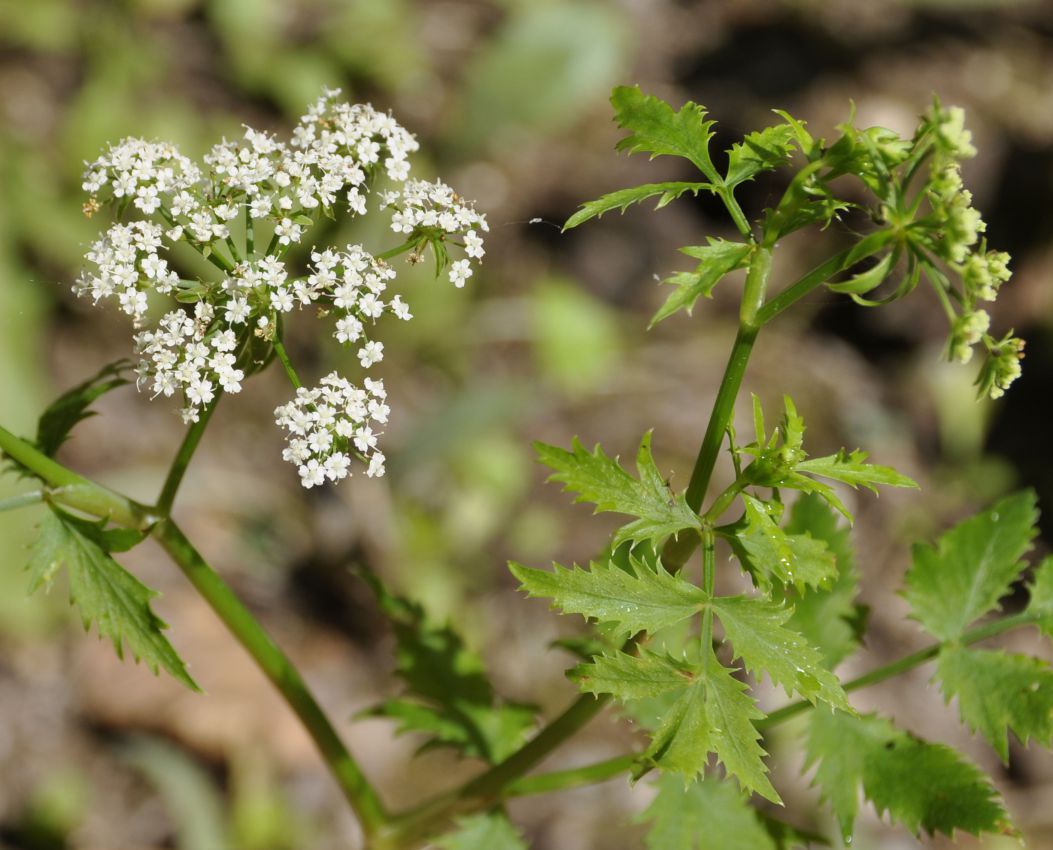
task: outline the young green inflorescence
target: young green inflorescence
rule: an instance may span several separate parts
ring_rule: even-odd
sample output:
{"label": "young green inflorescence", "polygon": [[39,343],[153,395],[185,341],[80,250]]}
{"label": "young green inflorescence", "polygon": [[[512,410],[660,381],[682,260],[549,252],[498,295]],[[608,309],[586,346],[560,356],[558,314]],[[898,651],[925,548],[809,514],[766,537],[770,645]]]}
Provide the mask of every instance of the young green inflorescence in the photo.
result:
{"label": "young green inflorescence", "polygon": [[[296,387],[296,399],[276,409],[276,422],[289,436],[284,458],[297,466],[305,488],[348,476],[353,455],[365,461],[368,476],[383,475],[384,461],[375,428],[388,422],[383,381],[367,379],[363,390],[333,372],[314,388],[301,387],[282,346],[283,319],[294,311],[312,308],[329,322],[335,339],[354,350],[363,371],[383,360],[384,344],[373,336],[373,327],[386,313],[404,321],[413,318],[407,302],[387,292],[397,274],[386,259],[407,251],[416,260],[428,246],[454,286],[462,287],[484,252],[481,234],[487,230],[486,219],[444,183],[410,180],[409,155],[419,148],[415,138],[391,117],[369,106],[337,102],[338,91],[328,91],[303,115],[288,144],[249,127],[240,141],[223,141],[206,154],[202,169],[169,144],[126,138],[87,166],[83,186],[90,196],[84,210],[91,215],[105,203],[115,208],[118,220],[92,245],[74,291],[96,303],[112,299],[135,322],[138,386],[156,396],[181,398],[183,421],[196,424],[220,391],[238,393],[244,380],[277,353]],[[313,249],[304,275],[284,259],[289,248],[302,242],[319,215],[365,216],[372,206],[391,215],[390,229],[404,237],[404,243],[376,256],[361,245]],[[181,242],[209,259],[222,276],[183,278],[173,267],[170,252]],[[151,325],[153,295],[182,302]],[[371,186],[382,178],[391,184],[371,201]],[[450,245],[460,245],[465,257],[451,260]]]}

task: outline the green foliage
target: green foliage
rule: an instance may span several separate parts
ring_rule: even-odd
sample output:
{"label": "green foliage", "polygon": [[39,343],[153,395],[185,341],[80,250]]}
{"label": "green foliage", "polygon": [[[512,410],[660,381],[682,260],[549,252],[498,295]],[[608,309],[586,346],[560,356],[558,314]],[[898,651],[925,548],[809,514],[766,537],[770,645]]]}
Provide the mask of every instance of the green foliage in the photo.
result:
{"label": "green foliage", "polygon": [[937,675],[946,698],[956,697],[963,722],[986,739],[1006,764],[1009,760],[1007,730],[1011,730],[1025,746],[1031,738],[1047,748],[1053,740],[1053,670],[1041,659],[998,651],[968,649],[950,645],[941,650]]}
{"label": "green foliage", "polygon": [[722,666],[710,650],[692,678],[683,678],[682,682],[666,691],[675,701],[654,733],[645,757],[663,769],[693,780],[705,769],[710,753],[715,754],[730,776],[734,776],[746,791],[753,791],[774,802],[779,802],[779,796],[769,781],[764,760],[765,752],[759,744],[760,735],[753,722],[764,716],[747,692],[747,685],[735,678],[732,670]]}
{"label": "green foliage", "polygon": [[976,835],[985,832],[1002,832],[1010,829],[1007,815],[996,792],[984,774],[949,747],[920,740],[876,715],[857,717],[838,712],[817,711],[812,714],[806,749],[808,766],[816,766],[815,778],[838,818],[844,836],[850,839],[857,812],[860,789],[881,815],[886,813],[916,834],[941,832],[950,836],[958,829]]}
{"label": "green foliage", "polygon": [[510,569],[530,597],[551,597],[554,606],[566,613],[580,614],[603,623],[610,623],[621,633],[654,632],[672,625],[701,611],[707,597],[704,591],[680,577],[667,572],[659,566],[656,570],[637,558],[632,558],[627,569],[623,569],[611,560],[591,563],[589,571],[576,567],[568,569],[556,564],[551,572],[512,563]]}
{"label": "green foliage", "polygon": [[1022,569],[1020,558],[1030,549],[1037,517],[1034,492],[1024,491],[1003,499],[992,508],[959,524],[941,536],[936,545],[917,544],[913,551],[913,565],[907,575],[905,595],[910,603],[914,617],[932,634],[944,642],[959,638],[968,625],[996,607]]}
{"label": "green foliage", "polygon": [[651,435],[649,431],[641,441],[636,460],[639,478],[635,479],[597,445],[591,454],[575,437],[571,452],[539,442],[534,444],[540,461],[555,471],[548,480],[565,484],[564,490],[578,493],[575,502],[590,502],[596,505],[596,512],[611,511],[637,517],[634,521],[619,530],[612,543],[616,547],[626,541],[658,540],[688,529],[701,529],[701,519],[688,507],[684,496],[672,492],[655,465],[651,452]]}
{"label": "green foliage", "polygon": [[786,626],[800,633],[822,653],[826,667],[833,668],[859,646],[862,621],[866,611],[854,602],[858,591],[858,577],[847,526],[839,526],[836,514],[821,497],[813,494],[802,494],[793,505],[785,530],[790,535],[809,534],[815,539],[823,541],[834,556],[837,574],[828,587],[804,593],[791,593],[793,613]]}
{"label": "green foliage", "polygon": [[496,810],[486,813],[474,815],[462,819],[455,831],[438,839],[435,843],[440,850],[527,850],[528,846],[516,828],[503,812]]}
{"label": "green foliage", "polygon": [[38,421],[36,445],[46,455],[53,457],[77,423],[93,415],[89,408],[95,400],[112,390],[128,383],[124,375],[130,365],[127,361],[118,361],[103,368],[93,377],[63,394],[48,406]]}
{"label": "green foliage", "polygon": [[769,506],[753,496],[742,494],[745,511],[743,520],[725,530],[734,553],[761,589],[770,590],[774,583],[795,587],[802,591],[805,587],[817,588],[829,584],[837,573],[836,559],[823,540],[814,538],[806,531],[799,534],[790,533],[780,528],[769,512]]}
{"label": "green foliage", "polygon": [[797,693],[814,703],[821,701],[849,711],[846,697],[837,678],[822,665],[822,655],[804,637],[784,626],[792,613],[792,608],[774,602],[741,596],[715,598],[711,604],[737,657],[741,658],[746,667],[758,676],[763,672],[789,693]]}
{"label": "green foliage", "polygon": [[750,133],[740,142],[733,145],[728,152],[728,167],[724,182],[727,187],[732,188],[753,178],[757,174],[766,170],[772,170],[787,163],[797,141],[795,129],[790,123],[783,123]]}
{"label": "green foliage", "polygon": [[639,820],[653,823],[644,842],[649,850],[779,850],[779,846],[765,828],[758,815],[733,785],[713,778],[686,784],[678,777],[665,775],[656,782],[658,794]]}
{"label": "green foliage", "polygon": [[690,315],[694,305],[699,297],[710,297],[715,286],[730,272],[746,266],[754,249],[750,244],[711,238],[705,246],[690,246],[679,249],[684,253],[701,261],[693,272],[680,272],[662,281],[677,287],[650,321],[652,326],[682,309]]}
{"label": "green foliage", "polygon": [[150,600],[158,595],[117,563],[110,555],[115,543],[127,545],[127,533],[107,531],[105,520],[91,522],[80,519],[52,505],[41,523],[39,536],[32,549],[28,569],[31,575],[30,592],[50,586],[56,574],[62,567],[66,568],[71,603],[77,606],[86,631],[94,622],[100,635],[111,639],[118,657],[122,657],[126,645],[137,661],[141,660],[156,674],[161,667],[189,688],[198,690],[184,663],[162,632],[167,626],[151,609]]}
{"label": "green foliage", "polygon": [[788,488],[818,494],[847,518],[852,518],[833,488],[823,482],[815,480],[814,476],[836,480],[856,488],[863,486],[876,492],[877,485],[917,488],[914,481],[890,468],[866,463],[867,453],[857,450],[848,453],[843,449],[834,455],[808,460],[803,445],[805,425],[792,400],[784,396],[784,415],[779,425],[768,435],[765,428],[763,412],[758,397],[753,397],[755,440],[750,444],[732,449],[736,455],[754,457],[740,476],[745,483],[772,488]]}
{"label": "green foliage", "polygon": [[593,218],[600,217],[607,212],[617,210],[623,213],[630,206],[656,196],[660,196],[655,208],[660,209],[690,191],[695,197],[701,190],[710,188],[710,184],[693,182],[665,182],[653,184],[646,184],[609,193],[596,200],[582,204],[581,208],[569,218],[563,227],[564,231],[571,229]]}
{"label": "green foliage", "polygon": [[1028,614],[1035,616],[1037,624],[1042,631],[1049,637],[1053,637],[1053,555],[1044,559],[1035,571],[1034,581],[1030,587],[1030,600],[1027,610]]}
{"label": "green foliage", "polygon": [[385,717],[399,722],[399,733],[416,732],[427,736],[425,747],[445,746],[454,748],[463,755],[482,759],[491,763],[501,761],[520,746],[535,724],[536,709],[528,705],[505,701],[495,693],[482,660],[466,647],[452,627],[430,623],[420,605],[389,592],[375,576],[364,571],[360,574],[375,593],[382,609],[392,623],[396,638],[396,672],[405,684],[407,692],[403,697],[389,700],[365,712],[364,716]]}
{"label": "green foliage", "polygon": [[638,87],[622,87],[614,88],[611,99],[618,125],[631,133],[620,141],[616,148],[632,154],[640,152],[650,153],[652,158],[665,155],[679,156],[690,160],[714,185],[722,182],[712,163],[709,152],[709,143],[713,135],[711,128],[715,122],[707,120],[705,109],[690,101],[675,113],[669,104],[656,97],[643,94]]}

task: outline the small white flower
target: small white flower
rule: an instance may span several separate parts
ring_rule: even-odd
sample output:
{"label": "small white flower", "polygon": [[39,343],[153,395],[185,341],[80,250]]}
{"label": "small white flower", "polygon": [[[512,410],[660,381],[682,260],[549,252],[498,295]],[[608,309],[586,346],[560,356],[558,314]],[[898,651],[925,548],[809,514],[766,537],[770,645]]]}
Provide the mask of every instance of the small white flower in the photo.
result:
{"label": "small white flower", "polygon": [[379,362],[383,359],[383,343],[376,341],[368,341],[358,352],[358,358],[363,368],[368,368]]}
{"label": "small white flower", "polygon": [[458,260],[453,263],[450,268],[449,275],[451,282],[458,288],[465,286],[465,281],[472,276],[472,270],[468,260]]}

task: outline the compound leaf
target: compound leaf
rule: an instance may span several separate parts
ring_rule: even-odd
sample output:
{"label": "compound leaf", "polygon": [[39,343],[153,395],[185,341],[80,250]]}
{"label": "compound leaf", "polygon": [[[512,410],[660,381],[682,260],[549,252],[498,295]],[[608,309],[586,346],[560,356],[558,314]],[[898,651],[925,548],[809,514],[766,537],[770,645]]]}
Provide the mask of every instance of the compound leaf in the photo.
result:
{"label": "compound leaf", "polygon": [[520,833],[503,812],[495,810],[490,812],[468,816],[460,820],[455,831],[436,840],[435,845],[442,850],[528,850],[528,846]]}
{"label": "compound leaf", "polygon": [[815,779],[837,816],[846,839],[851,839],[860,789],[880,814],[886,813],[916,834],[941,832],[951,837],[956,829],[978,835],[983,832],[1004,832],[1011,828],[1000,798],[985,774],[950,747],[922,741],[876,715],[854,716],[839,712],[813,711],[806,748],[806,764],[816,766]]}
{"label": "compound leaf", "polygon": [[1037,519],[1036,498],[1032,491],[1024,491],[1005,498],[990,509],[964,521],[942,535],[935,546],[917,544],[913,551],[913,565],[907,574],[905,595],[911,605],[914,617],[932,634],[943,641],[955,640],[969,624],[994,608],[1022,569],[1020,558],[1030,549]]}
{"label": "compound leaf", "polygon": [[100,636],[110,638],[118,657],[123,659],[124,647],[129,649],[136,661],[141,660],[156,674],[161,667],[191,690],[200,690],[187,671],[185,664],[163,633],[167,626],[152,610],[149,602],[158,595],[117,563],[107,551],[104,522],[94,523],[73,516],[52,505],[40,526],[40,534],[32,548],[28,569],[31,575],[31,594],[42,586],[49,587],[59,569],[65,566],[68,577],[70,600],[79,610],[85,631],[94,623]]}
{"label": "compound leaf", "polygon": [[655,209],[660,209],[689,191],[696,196],[701,191],[713,188],[707,183],[673,181],[651,184],[646,184],[609,193],[596,200],[585,203],[567,221],[563,228],[565,232],[593,218],[599,217],[612,210],[618,210],[623,213],[630,206],[655,196],[660,196]]}
{"label": "compound leaf", "polygon": [[709,778],[686,785],[681,778],[666,773],[655,784],[659,791],[651,804],[639,817],[639,821],[652,824],[644,842],[648,850],[780,850],[760,819],[756,810],[750,806],[739,789],[731,783],[714,778]]}
{"label": "compound leaf", "polygon": [[758,743],[760,736],[752,721],[764,716],[747,692],[747,686],[732,675],[732,670],[722,666],[709,649],[708,662],[699,669],[694,680],[683,685],[679,696],[654,734],[646,756],[663,769],[693,779],[700,775],[706,766],[710,753],[714,753],[730,775],[734,776],[745,790],[753,791],[774,802],[780,801],[768,778],[764,760],[765,752]]}
{"label": "compound leaf", "polygon": [[946,699],[957,698],[962,720],[989,742],[1006,764],[1009,760],[1008,729],[1025,745],[1033,738],[1047,748],[1053,738],[1053,671],[1046,662],[1034,657],[989,650],[974,650],[952,645],[940,652],[937,675]]}
{"label": "compound leaf", "polygon": [[576,613],[614,626],[623,633],[653,632],[674,624],[700,611],[707,598],[704,590],[661,568],[654,569],[632,557],[628,569],[623,569],[611,561],[593,562],[588,570],[576,567],[566,568],[554,563],[552,572],[512,563],[509,568],[530,596],[551,598],[555,607],[566,613]]}
{"label": "compound leaf", "polygon": [[749,134],[740,142],[733,145],[728,152],[728,166],[725,184],[729,189],[753,178],[758,172],[774,169],[786,163],[796,143],[795,127],[785,123],[772,126]]}
{"label": "compound leaf", "polygon": [[667,299],[651,320],[650,325],[654,325],[682,309],[690,314],[698,297],[710,297],[715,286],[730,272],[748,265],[753,247],[748,244],[709,237],[709,244],[702,246],[690,246],[680,249],[683,253],[700,260],[694,272],[680,272],[664,280],[663,283],[675,285],[676,289]]}
{"label": "compound leaf", "polygon": [[823,666],[821,654],[800,635],[784,626],[792,613],[792,608],[774,602],[742,596],[716,598],[710,604],[720,621],[737,657],[756,675],[766,672],[774,684],[782,686],[789,694],[795,692],[814,703],[822,701],[839,708],[849,710],[846,696],[836,676]]}
{"label": "compound leaf", "polygon": [[704,108],[689,101],[676,113],[668,103],[656,97],[643,94],[639,88],[622,86],[614,89],[611,99],[618,125],[629,131],[630,135],[620,141],[616,147],[631,154],[639,152],[650,153],[652,157],[671,155],[688,159],[716,186],[722,181],[712,163],[709,152],[709,143],[713,135],[711,128],[715,122],[707,120]]}
{"label": "compound leaf", "polygon": [[494,764],[500,761],[520,747],[535,725],[537,712],[533,706],[504,700],[494,692],[482,659],[465,645],[459,635],[447,625],[440,626],[430,622],[420,605],[389,592],[373,574],[363,571],[361,575],[375,593],[382,609],[392,623],[396,638],[396,673],[406,686],[406,696],[386,701],[358,716],[385,717],[399,722],[399,733],[418,732],[428,737],[425,747],[450,746],[466,756],[479,758]]}
{"label": "compound leaf", "polygon": [[687,504],[683,494],[674,494],[658,471],[651,453],[651,435],[649,431],[642,439],[637,455],[638,479],[629,474],[616,460],[607,456],[598,444],[591,453],[575,438],[570,451],[541,443],[534,443],[540,461],[555,471],[548,480],[564,483],[564,490],[578,493],[575,502],[589,502],[595,504],[597,512],[612,511],[637,518],[618,531],[612,544],[616,547],[626,541],[658,540],[687,529],[701,529],[701,519]]}

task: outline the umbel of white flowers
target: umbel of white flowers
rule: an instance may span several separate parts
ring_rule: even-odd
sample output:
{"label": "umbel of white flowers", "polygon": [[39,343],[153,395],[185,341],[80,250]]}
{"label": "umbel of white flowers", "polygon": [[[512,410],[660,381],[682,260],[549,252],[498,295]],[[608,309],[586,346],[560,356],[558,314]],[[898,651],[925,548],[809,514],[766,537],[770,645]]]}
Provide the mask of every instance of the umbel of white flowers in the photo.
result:
{"label": "umbel of white flowers", "polygon": [[[83,209],[90,217],[105,203],[115,208],[117,220],[91,247],[73,292],[96,303],[113,300],[134,322],[138,385],[156,397],[180,397],[184,422],[197,422],[220,390],[234,395],[259,359],[256,344],[269,342],[278,350],[284,315],[312,307],[342,345],[355,348],[362,370],[383,360],[384,343],[371,337],[376,321],[389,312],[402,321],[412,319],[408,303],[387,291],[396,274],[385,258],[408,251],[414,261],[429,247],[435,252],[437,273],[446,270],[452,284],[462,287],[485,252],[481,233],[488,230],[486,219],[442,182],[410,180],[409,154],[419,149],[416,139],[390,116],[367,105],[338,103],[339,90],[327,90],[299,121],[288,143],[248,127],[240,141],[216,144],[199,167],[170,144],[127,138],[86,166],[83,187],[90,196]],[[389,411],[383,381],[365,378],[363,390],[334,372],[313,388],[297,387],[294,400],[275,409],[276,422],[289,439],[283,457],[297,466],[304,487],[347,478],[354,456],[365,462],[368,476],[383,475],[385,462],[373,427],[387,423]],[[364,216],[372,208],[391,213],[391,230],[405,237],[403,243],[377,257],[361,245],[312,249],[306,275],[296,276],[282,259],[290,246],[300,243],[319,216]],[[215,276],[185,279],[171,266],[169,253],[178,242],[192,247],[219,270]],[[157,298],[172,308],[151,327],[147,319]],[[390,185],[370,204],[370,186],[384,177]],[[458,246],[465,256],[452,260],[449,247]]]}

